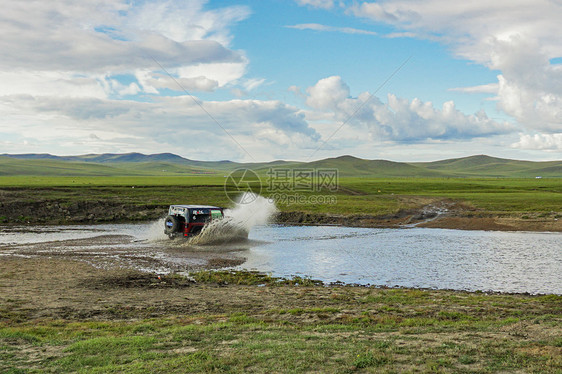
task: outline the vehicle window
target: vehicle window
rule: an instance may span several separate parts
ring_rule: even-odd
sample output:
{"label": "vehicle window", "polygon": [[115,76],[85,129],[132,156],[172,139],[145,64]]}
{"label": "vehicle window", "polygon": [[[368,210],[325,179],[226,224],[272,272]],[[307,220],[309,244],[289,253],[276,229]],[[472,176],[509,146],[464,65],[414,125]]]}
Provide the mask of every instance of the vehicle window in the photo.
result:
{"label": "vehicle window", "polygon": [[191,211],[190,218],[190,222],[195,223],[203,223],[210,219],[210,211],[207,209],[195,209]]}

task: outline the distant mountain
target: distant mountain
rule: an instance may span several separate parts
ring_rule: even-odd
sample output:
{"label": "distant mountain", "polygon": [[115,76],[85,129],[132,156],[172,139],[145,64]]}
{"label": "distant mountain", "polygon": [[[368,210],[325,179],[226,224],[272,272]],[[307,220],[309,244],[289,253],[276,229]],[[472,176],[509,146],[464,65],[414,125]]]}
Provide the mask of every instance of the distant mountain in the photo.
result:
{"label": "distant mountain", "polygon": [[49,154],[2,154],[2,156],[19,159],[45,159],[61,161],[84,162],[108,163],[115,162],[174,162],[183,163],[191,161],[180,156],[169,153],[164,153],[147,155],[139,153],[113,154],[108,153],[103,154],[90,154],[74,156],[57,156]]}
{"label": "distant mountain", "polygon": [[44,157],[37,159],[32,159],[26,158],[22,159],[7,157],[0,157],[0,176],[12,176],[16,175],[31,176],[112,176],[119,175],[123,176],[138,175],[147,175],[115,167],[110,165],[97,163],[86,163],[63,161]]}
{"label": "distant mountain", "polygon": [[562,177],[562,161],[545,161],[541,162],[525,161],[507,159],[491,157],[486,155],[477,155],[462,158],[452,159],[430,162],[410,163],[410,164],[432,170],[439,171],[447,175],[460,176],[483,177],[531,177],[535,176],[556,177]]}
{"label": "distant mountain", "polygon": [[147,155],[139,153],[128,153],[126,154],[92,154],[76,156],[56,156],[48,154],[8,154],[0,155],[0,175],[102,175],[106,176],[129,175],[179,175],[209,173],[222,174],[238,168],[247,168],[263,174],[271,167],[300,168],[337,168],[340,176],[375,177],[522,177],[526,178],[539,176],[546,177],[562,177],[562,161],[535,162],[504,159],[481,155],[430,162],[396,162],[385,160],[367,160],[347,155],[310,162],[282,161],[282,160],[265,163],[239,163],[226,160],[220,161],[200,161],[187,159],[171,153],[164,153]]}
{"label": "distant mountain", "polygon": [[444,176],[438,171],[430,170],[417,166],[401,162],[396,162],[385,160],[368,160],[359,158],[352,156],[346,155],[341,157],[332,158],[306,163],[296,164],[295,167],[320,168],[338,168],[340,176],[366,176],[389,177],[403,177],[412,176],[435,177]]}

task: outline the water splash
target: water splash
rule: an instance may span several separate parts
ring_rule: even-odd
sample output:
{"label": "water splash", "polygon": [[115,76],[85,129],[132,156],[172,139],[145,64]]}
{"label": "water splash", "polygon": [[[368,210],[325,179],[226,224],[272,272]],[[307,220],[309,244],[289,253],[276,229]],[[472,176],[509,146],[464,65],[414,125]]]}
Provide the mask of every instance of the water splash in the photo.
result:
{"label": "water splash", "polygon": [[233,209],[224,210],[225,218],[213,221],[204,227],[200,234],[190,239],[189,244],[199,245],[206,244],[229,243],[247,239],[249,233],[252,227],[259,225],[263,225],[268,223],[277,210],[274,202],[261,196],[254,194],[250,192],[246,192],[239,197],[238,202]]}
{"label": "water splash", "polygon": [[151,223],[146,230],[146,231],[141,234],[142,239],[146,240],[150,242],[168,241],[169,240],[168,236],[164,233],[164,226],[165,218],[161,218]]}

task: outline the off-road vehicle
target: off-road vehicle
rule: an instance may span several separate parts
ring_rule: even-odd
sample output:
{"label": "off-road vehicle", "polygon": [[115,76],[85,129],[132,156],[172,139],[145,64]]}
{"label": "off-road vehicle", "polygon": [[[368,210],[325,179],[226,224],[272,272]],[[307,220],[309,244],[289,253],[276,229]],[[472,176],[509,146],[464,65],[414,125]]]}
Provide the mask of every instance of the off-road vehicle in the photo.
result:
{"label": "off-road vehicle", "polygon": [[168,215],[165,219],[165,227],[164,232],[172,239],[176,237],[188,237],[199,234],[205,225],[216,219],[222,219],[224,216],[223,208],[213,206],[199,205],[171,205],[169,208]]}

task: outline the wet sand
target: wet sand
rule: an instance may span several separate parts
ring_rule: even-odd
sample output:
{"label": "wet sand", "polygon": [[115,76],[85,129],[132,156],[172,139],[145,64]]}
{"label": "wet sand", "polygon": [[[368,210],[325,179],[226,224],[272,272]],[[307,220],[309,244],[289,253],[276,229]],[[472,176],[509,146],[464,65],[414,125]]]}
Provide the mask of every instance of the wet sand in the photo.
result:
{"label": "wet sand", "polygon": [[[186,273],[203,269],[210,269],[230,267],[240,265],[245,261],[243,251],[251,245],[251,240],[241,245],[219,246],[190,246],[186,240],[178,239],[172,241],[167,238],[153,241],[142,240],[130,235],[105,233],[101,235],[96,235],[94,230],[89,237],[74,239],[66,239],[25,243],[0,243],[0,257],[1,261],[14,257],[34,259],[56,259],[76,261],[85,263],[99,269],[115,270],[117,269],[136,270],[162,274],[174,272],[182,272]],[[25,227],[14,228],[16,232],[25,232]],[[61,230],[60,236],[70,235],[68,231]],[[40,231],[35,235],[41,235]]]}

